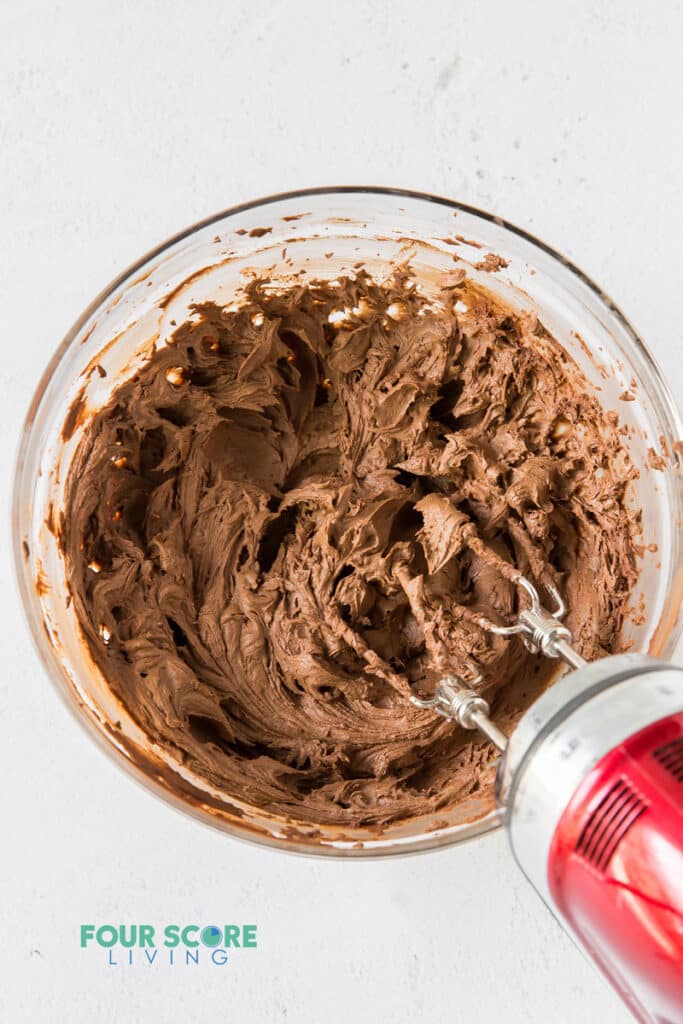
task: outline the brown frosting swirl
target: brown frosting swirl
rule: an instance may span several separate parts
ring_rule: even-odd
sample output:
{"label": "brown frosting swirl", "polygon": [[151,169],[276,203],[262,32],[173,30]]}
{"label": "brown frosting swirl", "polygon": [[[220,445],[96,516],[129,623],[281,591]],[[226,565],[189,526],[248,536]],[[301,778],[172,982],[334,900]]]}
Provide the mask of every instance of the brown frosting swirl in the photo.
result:
{"label": "brown frosting swirl", "polygon": [[74,608],[90,650],[115,692],[151,739],[226,793],[295,821],[376,827],[451,806],[490,784],[493,753],[483,739],[410,704],[410,694],[430,695],[441,673],[481,668],[496,722],[506,731],[548,683],[554,664],[527,652],[520,641],[490,637],[477,622],[479,616],[509,622],[521,599],[513,580],[515,570],[560,588],[570,608],[569,623],[585,658],[615,651],[636,569],[637,516],[624,501],[633,471],[614,424],[567,353],[530,314],[518,314],[457,273],[436,301],[427,299],[405,272],[380,286],[361,270],[355,277],[276,290],[263,281],[250,285],[238,310],[202,304],[137,374],[117,388],[107,405],[87,422],[67,479],[62,536]]}

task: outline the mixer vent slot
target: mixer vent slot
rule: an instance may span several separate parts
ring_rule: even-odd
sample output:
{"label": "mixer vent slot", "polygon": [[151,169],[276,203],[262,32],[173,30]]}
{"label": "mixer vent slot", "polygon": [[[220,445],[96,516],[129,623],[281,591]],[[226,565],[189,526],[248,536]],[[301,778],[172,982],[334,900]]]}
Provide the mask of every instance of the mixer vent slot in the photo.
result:
{"label": "mixer vent slot", "polygon": [[654,757],[669,774],[678,782],[683,782],[683,736],[681,736],[665,744],[654,751]]}
{"label": "mixer vent slot", "polygon": [[586,822],[576,845],[575,851],[599,871],[605,871],[619,844],[634,823],[647,808],[647,804],[623,777],[614,783],[591,814]]}

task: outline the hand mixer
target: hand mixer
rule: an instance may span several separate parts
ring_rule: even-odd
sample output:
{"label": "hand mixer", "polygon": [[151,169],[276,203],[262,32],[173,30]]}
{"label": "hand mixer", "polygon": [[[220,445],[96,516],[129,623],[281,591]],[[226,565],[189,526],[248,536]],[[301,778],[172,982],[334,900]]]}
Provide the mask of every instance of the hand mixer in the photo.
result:
{"label": "hand mixer", "polygon": [[572,636],[562,621],[566,609],[556,589],[547,587],[556,605],[552,612],[542,605],[537,589],[522,575],[515,579],[531,599],[512,625],[498,626],[483,618],[479,623],[494,634],[521,634],[530,651],[566,661],[573,670],[543,694],[525,714],[508,740],[490,719],[488,704],[474,688],[482,676],[469,683],[459,676],[443,677],[432,700],[412,700],[469,729],[479,729],[502,753],[496,780],[496,799],[503,812],[512,851],[524,874],[612,983],[638,1020],[651,1024],[683,1024],[683,670],[642,655],[622,654],[587,663],[571,646]]}

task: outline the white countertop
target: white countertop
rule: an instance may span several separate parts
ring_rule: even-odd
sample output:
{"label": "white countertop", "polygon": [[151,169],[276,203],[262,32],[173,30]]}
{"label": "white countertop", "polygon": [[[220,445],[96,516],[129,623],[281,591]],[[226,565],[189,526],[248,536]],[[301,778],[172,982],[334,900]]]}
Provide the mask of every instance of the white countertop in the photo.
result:
{"label": "white countertop", "polygon": [[[683,135],[680,131],[682,9],[674,0],[650,6],[631,0],[566,4],[372,0],[372,4],[126,1],[34,2],[4,6],[0,22],[0,212],[3,228],[0,292],[3,319],[0,477],[6,511],[17,433],[39,375],[61,336],[92,297],[122,268],[169,234],[219,209],[263,194],[316,184],[373,183],[429,190],[489,209],[528,229],[568,255],[604,286],[641,330],[683,405],[683,348],[675,298],[681,282]],[[346,863],[299,859],[233,842],[158,803],[103,757],[62,707],[32,649],[10,577],[6,523],[2,548],[4,647],[0,700],[3,821],[0,933],[0,1019],[15,1022],[234,1021],[356,1024],[501,1020],[514,1024],[624,1024],[630,1017],[519,875],[500,833],[457,849],[400,860]],[[243,952],[228,966],[108,968],[102,956],[77,948],[80,922],[258,922],[259,950]]]}

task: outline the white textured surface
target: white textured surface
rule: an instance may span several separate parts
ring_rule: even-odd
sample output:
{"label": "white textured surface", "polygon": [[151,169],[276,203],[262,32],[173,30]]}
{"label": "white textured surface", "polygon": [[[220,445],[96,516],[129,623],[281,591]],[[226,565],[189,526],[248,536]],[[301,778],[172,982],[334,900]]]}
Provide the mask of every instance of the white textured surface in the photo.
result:
{"label": "white textured surface", "polygon": [[[290,187],[347,183],[394,184],[438,192],[494,211],[534,232],[573,258],[611,293],[639,328],[665,369],[680,404],[683,386],[679,317],[673,299],[680,289],[683,145],[680,123],[682,13],[680,3],[580,2],[569,4],[375,0],[371,3],[135,2],[28,2],[2,6],[0,30],[0,214],[2,218],[2,487],[5,506],[18,427],[48,355],[87,302],[119,270],[173,231],[232,203]],[[4,648],[0,693],[3,828],[0,892],[0,1019],[17,1022],[226,1020],[325,1022],[487,1021],[624,1024],[628,1015],[517,874],[500,834],[462,848],[405,860],[347,864],[296,859],[234,843],[159,804],[103,758],[59,704],[31,648],[11,582],[6,540],[2,549]],[[76,946],[80,921],[220,922],[258,922],[261,948],[235,959],[233,966],[113,970]]]}

